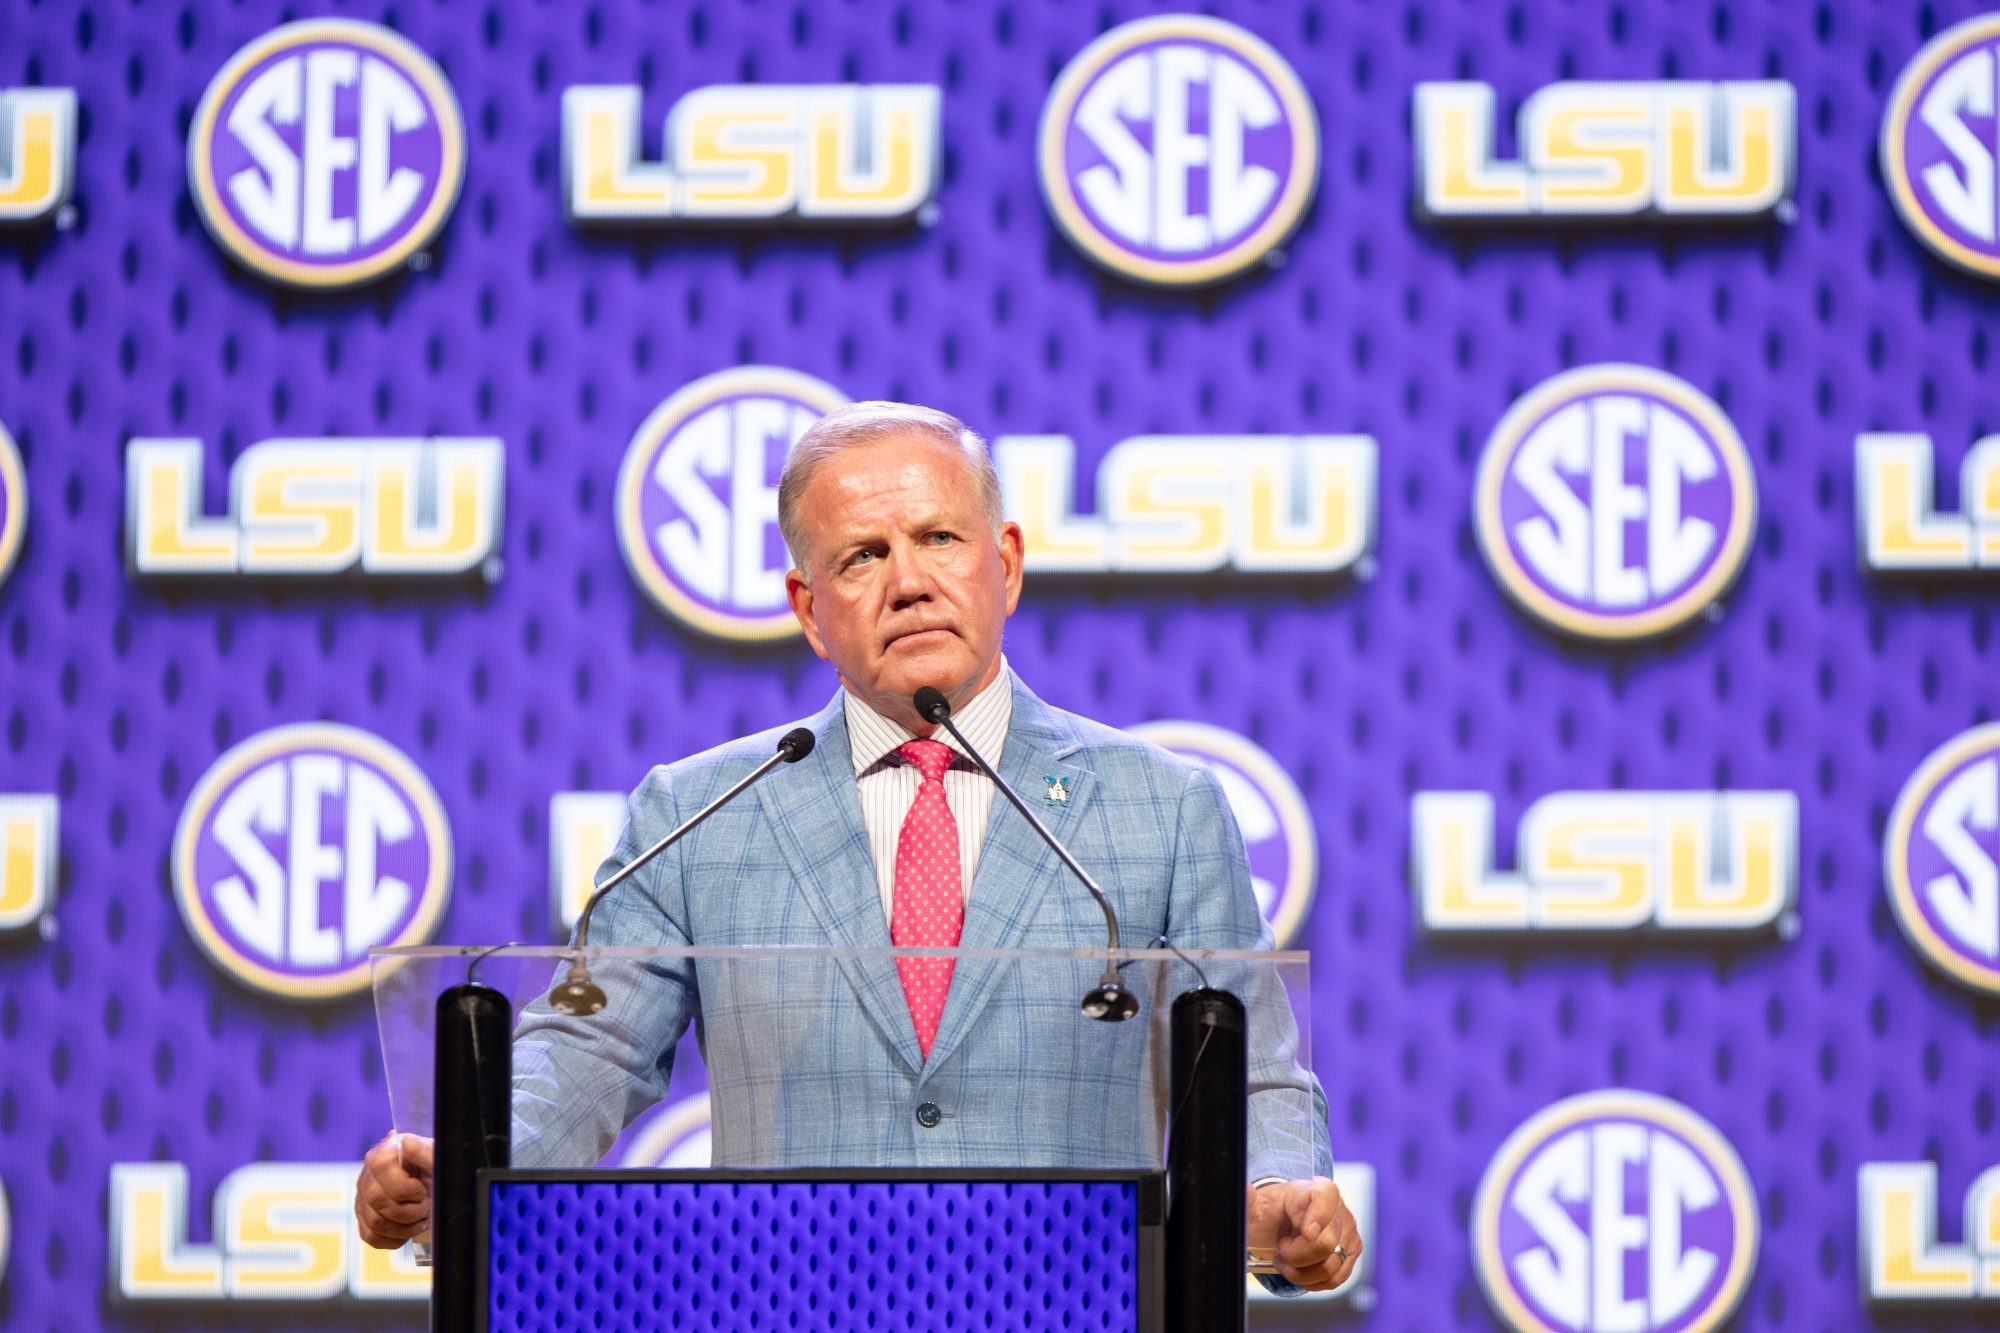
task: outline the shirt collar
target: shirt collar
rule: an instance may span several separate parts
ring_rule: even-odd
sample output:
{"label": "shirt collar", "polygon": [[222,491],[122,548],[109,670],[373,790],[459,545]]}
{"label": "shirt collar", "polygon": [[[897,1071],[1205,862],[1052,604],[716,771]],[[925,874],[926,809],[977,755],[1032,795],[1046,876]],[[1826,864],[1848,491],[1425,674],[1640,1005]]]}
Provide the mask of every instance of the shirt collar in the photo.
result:
{"label": "shirt collar", "polygon": [[[1003,655],[1000,671],[992,682],[953,714],[952,719],[976,749],[997,767],[1011,719],[1013,702],[1012,673]],[[842,697],[855,777],[859,777],[887,761],[894,760],[894,752],[904,743],[915,738],[915,733],[897,722],[882,715],[852,693],[843,691]],[[940,726],[932,737],[963,755],[963,749],[948,731]]]}

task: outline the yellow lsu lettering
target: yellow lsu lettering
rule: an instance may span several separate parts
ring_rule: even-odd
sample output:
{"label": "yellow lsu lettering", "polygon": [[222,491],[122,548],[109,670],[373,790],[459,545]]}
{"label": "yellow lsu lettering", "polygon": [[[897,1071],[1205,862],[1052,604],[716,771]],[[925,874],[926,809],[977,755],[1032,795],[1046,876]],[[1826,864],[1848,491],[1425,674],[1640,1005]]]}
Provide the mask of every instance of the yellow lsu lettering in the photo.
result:
{"label": "yellow lsu lettering", "polygon": [[334,575],[357,569],[369,575],[448,576],[486,569],[497,545],[502,504],[503,452],[497,438],[271,440],[252,445],[236,460],[231,477],[231,512],[220,519],[202,516],[202,445],[194,440],[137,438],[127,446],[127,557],[141,576],[276,575]]}
{"label": "yellow lsu lettering", "polygon": [[1937,1169],[1934,1162],[1864,1163],[1858,1177],[1861,1263],[1865,1293],[1872,1302],[2000,1301],[2000,1167],[1989,1168],[1973,1182],[1966,1194],[1962,1243],[1955,1245],[1940,1244],[1937,1235]]}
{"label": "yellow lsu lettering", "polygon": [[188,1240],[188,1173],[181,1163],[114,1164],[110,1192],[111,1279],[115,1294],[129,1301],[222,1300],[423,1300],[429,1296],[429,1272],[416,1266],[409,1250],[377,1251],[361,1243],[353,1228],[353,1192],[358,1163],[259,1163],[238,1168],[224,1180],[215,1195],[212,1242],[199,1245]]}
{"label": "yellow lsu lettering", "polygon": [[40,222],[56,214],[67,201],[72,189],[77,138],[77,108],[75,92],[69,89],[17,89],[0,92],[0,224],[24,225]]}
{"label": "yellow lsu lettering", "polygon": [[58,865],[58,803],[54,795],[0,795],[0,932],[33,926],[47,913],[54,899]]}
{"label": "yellow lsu lettering", "polygon": [[554,793],[550,806],[550,895],[552,922],[564,936],[573,928],[595,887],[595,871],[615,847],[627,818],[627,800],[620,792],[576,792]]}
{"label": "yellow lsu lettering", "polygon": [[1098,472],[1096,517],[1075,513],[1076,446],[1065,436],[1007,436],[994,441],[993,451],[1007,509],[1022,525],[1030,573],[1199,572],[1226,568],[1255,572],[1327,572],[1346,569],[1372,549],[1374,539],[1376,444],[1367,436],[1146,436],[1124,441],[1109,451]]}
{"label": "yellow lsu lettering", "polygon": [[1484,792],[1419,792],[1412,804],[1412,878],[1421,926],[1432,932],[1621,931],[1649,925],[1681,931],[1747,931],[1768,927],[1793,905],[1797,893],[1796,796],[1786,792],[1667,793],[1663,792],[1557,793],[1538,800],[1521,820],[1516,874],[1495,872],[1493,800]]}
{"label": "yellow lsu lettering", "polygon": [[566,207],[572,222],[583,224],[699,219],[761,219],[784,218],[887,221],[908,218],[932,199],[938,181],[940,91],[932,85],[726,85],[697,89],[680,98],[666,118],[665,161],[644,161],[640,143],[641,89],[633,86],[576,86],[563,95],[563,152]]}
{"label": "yellow lsu lettering", "polygon": [[1491,86],[1474,82],[1421,83],[1416,88],[1414,111],[1418,208],[1432,218],[1471,219],[1527,216],[1758,216],[1775,210],[1792,195],[1796,100],[1791,84],[1779,81],[1725,82],[1560,82],[1538,90],[1521,107],[1518,124],[1519,161],[1495,158],[1495,97]]}
{"label": "yellow lsu lettering", "polygon": [[1866,433],[1856,440],[1856,485],[1857,513],[1864,567],[1876,572],[2000,569],[2000,435],[1984,437],[1973,446],[1962,464],[1958,514],[1935,511],[1934,452],[1930,436],[1919,433]]}

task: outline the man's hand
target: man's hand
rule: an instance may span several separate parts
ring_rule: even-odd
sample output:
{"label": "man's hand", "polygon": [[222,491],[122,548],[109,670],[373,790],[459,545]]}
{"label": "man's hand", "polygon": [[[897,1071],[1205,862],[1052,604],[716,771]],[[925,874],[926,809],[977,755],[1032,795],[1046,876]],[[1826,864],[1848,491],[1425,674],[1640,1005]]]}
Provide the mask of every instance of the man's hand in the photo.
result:
{"label": "man's hand", "polygon": [[425,1239],[428,1234],[433,1163],[433,1141],[413,1134],[391,1134],[368,1151],[364,1157],[355,1192],[355,1213],[359,1235],[366,1244],[379,1249],[396,1249],[412,1238]]}
{"label": "man's hand", "polygon": [[1333,1181],[1324,1176],[1249,1187],[1247,1201],[1247,1248],[1260,1255],[1271,1255],[1283,1277],[1308,1291],[1335,1289],[1351,1275],[1363,1249],[1357,1226]]}

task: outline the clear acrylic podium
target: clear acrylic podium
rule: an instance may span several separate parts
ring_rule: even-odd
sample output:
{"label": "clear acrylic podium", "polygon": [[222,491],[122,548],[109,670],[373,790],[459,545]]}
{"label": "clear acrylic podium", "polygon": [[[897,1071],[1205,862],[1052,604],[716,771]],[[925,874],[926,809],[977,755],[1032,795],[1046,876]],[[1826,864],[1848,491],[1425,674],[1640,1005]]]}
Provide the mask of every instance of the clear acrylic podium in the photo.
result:
{"label": "clear acrylic podium", "polygon": [[[1271,952],[766,948],[591,949],[509,947],[377,949],[372,969],[393,1129],[435,1139],[433,1329],[545,1328],[559,1309],[566,1327],[1203,1329],[1243,1327],[1246,1183],[1326,1173],[1326,1104],[1310,1074],[1306,954]],[[920,1048],[902,988],[906,970],[915,985],[948,982],[947,1002],[928,1055]],[[1110,974],[1140,1003],[1130,1021],[1098,1021],[1081,1005]],[[602,997],[598,1013],[557,1013],[551,994]]]}

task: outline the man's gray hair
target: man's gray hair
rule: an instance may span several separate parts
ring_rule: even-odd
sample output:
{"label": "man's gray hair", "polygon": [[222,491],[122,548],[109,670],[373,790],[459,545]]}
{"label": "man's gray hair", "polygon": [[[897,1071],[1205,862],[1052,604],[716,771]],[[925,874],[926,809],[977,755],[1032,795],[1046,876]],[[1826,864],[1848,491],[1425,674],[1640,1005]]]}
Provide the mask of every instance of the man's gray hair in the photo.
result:
{"label": "man's gray hair", "polygon": [[799,506],[805,492],[819,467],[842,449],[903,435],[926,436],[956,448],[964,458],[978,501],[990,528],[997,533],[1004,521],[998,476],[984,439],[954,416],[939,410],[918,405],[880,400],[851,403],[828,412],[810,427],[787,454],[778,486],[778,517],[782,536],[795,566],[810,578]]}

